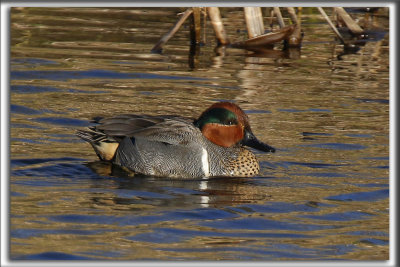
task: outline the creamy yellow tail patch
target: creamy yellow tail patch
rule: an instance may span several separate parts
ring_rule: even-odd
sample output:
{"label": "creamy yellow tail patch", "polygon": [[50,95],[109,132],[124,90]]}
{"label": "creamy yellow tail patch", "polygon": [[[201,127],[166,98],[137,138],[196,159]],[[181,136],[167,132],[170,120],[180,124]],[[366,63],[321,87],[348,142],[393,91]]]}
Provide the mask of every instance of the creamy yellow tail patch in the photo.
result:
{"label": "creamy yellow tail patch", "polygon": [[100,142],[96,144],[91,143],[96,153],[102,161],[103,160],[110,161],[112,160],[119,145],[118,143],[104,142]]}

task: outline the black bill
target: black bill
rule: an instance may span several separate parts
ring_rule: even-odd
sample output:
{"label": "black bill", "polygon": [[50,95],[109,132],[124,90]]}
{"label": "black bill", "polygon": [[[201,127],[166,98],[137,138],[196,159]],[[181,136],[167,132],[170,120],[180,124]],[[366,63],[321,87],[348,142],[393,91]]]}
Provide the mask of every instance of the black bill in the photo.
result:
{"label": "black bill", "polygon": [[241,143],[242,144],[255,149],[266,152],[275,152],[275,148],[272,147],[258,140],[251,131],[245,130],[245,135]]}

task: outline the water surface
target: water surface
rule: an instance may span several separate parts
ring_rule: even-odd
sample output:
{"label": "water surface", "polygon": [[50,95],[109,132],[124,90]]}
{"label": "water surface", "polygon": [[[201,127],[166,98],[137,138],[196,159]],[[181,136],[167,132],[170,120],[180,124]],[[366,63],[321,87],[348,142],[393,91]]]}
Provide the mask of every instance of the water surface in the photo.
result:
{"label": "water surface", "polygon": [[[304,9],[302,18],[305,34],[301,50],[282,51],[281,45],[261,55],[235,48],[217,48],[211,26],[207,25],[207,44],[198,48],[194,56],[189,53],[189,28],[186,24],[167,44],[161,54],[150,53],[151,48],[176,21],[179,8],[13,8],[11,12],[11,102],[10,253],[11,260],[40,260],[271,260],[387,260],[389,256],[389,95],[388,34],[381,40],[368,42],[355,54],[341,55],[343,47],[336,42],[329,27],[315,9]],[[174,114],[196,117],[209,105],[220,100],[232,101],[240,105],[249,116],[253,131],[258,138],[277,148],[277,152],[272,154],[254,151],[260,162],[262,172],[255,178],[175,179],[133,176],[110,164],[99,162],[91,147],[75,136],[75,130],[90,125],[90,118],[124,113],[159,114]],[[231,40],[241,40],[246,36],[242,8],[226,8],[221,11]],[[370,20],[362,14],[356,14],[367,27],[388,30],[387,10],[382,10]]]}

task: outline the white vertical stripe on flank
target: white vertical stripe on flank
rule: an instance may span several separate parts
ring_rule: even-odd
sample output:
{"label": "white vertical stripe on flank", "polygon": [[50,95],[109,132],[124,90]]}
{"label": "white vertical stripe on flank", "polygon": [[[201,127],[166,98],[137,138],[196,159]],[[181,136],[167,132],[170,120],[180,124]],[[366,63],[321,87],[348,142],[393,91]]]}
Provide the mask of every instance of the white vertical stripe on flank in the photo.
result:
{"label": "white vertical stripe on flank", "polygon": [[209,166],[208,153],[204,147],[202,150],[202,159],[201,157],[202,163],[202,168],[205,176],[209,178],[210,172]]}

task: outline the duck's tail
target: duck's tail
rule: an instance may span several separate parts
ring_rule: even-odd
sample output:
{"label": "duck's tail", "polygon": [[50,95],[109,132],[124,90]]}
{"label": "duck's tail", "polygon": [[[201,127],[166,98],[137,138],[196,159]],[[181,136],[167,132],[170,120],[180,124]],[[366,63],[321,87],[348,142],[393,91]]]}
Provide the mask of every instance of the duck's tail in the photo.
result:
{"label": "duck's tail", "polygon": [[76,135],[85,141],[91,144],[99,158],[105,161],[110,161],[113,159],[119,144],[116,140],[112,138],[101,132],[99,132],[89,127],[88,130],[77,130]]}

